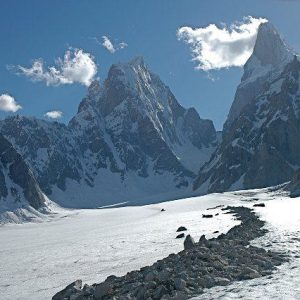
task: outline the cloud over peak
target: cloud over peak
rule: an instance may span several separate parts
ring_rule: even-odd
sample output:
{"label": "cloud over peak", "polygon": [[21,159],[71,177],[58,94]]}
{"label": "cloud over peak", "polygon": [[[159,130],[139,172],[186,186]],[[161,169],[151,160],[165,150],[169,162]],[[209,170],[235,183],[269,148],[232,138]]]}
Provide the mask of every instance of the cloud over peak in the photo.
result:
{"label": "cloud over peak", "polygon": [[22,108],[22,106],[17,103],[13,97],[7,94],[4,94],[0,95],[0,110],[6,112],[15,112]]}
{"label": "cloud over peak", "polygon": [[235,66],[243,66],[252,53],[256,38],[258,28],[261,23],[267,22],[267,20],[262,18],[255,18],[250,16],[244,18],[242,22],[237,22],[229,26],[218,27],[216,24],[211,24],[205,27],[193,28],[185,26],[178,29],[177,34],[178,39],[183,41],[189,45],[192,53],[193,59],[197,64],[196,69],[207,71],[215,69],[227,68]]}
{"label": "cloud over peak", "polygon": [[96,38],[94,38],[98,44],[99,44],[105,48],[108,51],[112,54],[119,50],[126,48],[129,45],[125,42],[115,43],[108,37],[104,35],[103,37],[102,35],[102,42],[101,42]]}
{"label": "cloud over peak", "polygon": [[27,68],[19,65],[12,68],[17,70],[16,72],[29,78],[35,82],[41,81],[45,82],[47,86],[57,86],[67,84],[79,83],[84,85],[89,86],[92,81],[97,73],[97,66],[92,55],[83,51],[82,49],[68,49],[65,53],[63,58],[58,58],[55,62],[55,66],[45,67],[42,59],[38,59],[34,60],[32,66]]}
{"label": "cloud over peak", "polygon": [[62,111],[56,110],[52,110],[54,111],[49,111],[44,114],[44,116],[52,119],[56,119],[61,118],[63,114]]}

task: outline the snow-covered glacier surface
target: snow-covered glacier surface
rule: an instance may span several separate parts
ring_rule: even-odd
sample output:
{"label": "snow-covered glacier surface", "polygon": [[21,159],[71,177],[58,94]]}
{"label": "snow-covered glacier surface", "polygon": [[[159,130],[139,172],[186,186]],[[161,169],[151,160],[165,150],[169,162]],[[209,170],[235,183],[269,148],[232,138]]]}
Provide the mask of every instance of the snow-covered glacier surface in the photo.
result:
{"label": "snow-covered glacier surface", "polygon": [[216,236],[215,231],[225,232],[238,223],[230,214],[224,214],[219,207],[208,212],[220,214],[211,219],[202,219],[202,214],[209,208],[221,205],[237,205],[252,206],[254,201],[264,201],[267,207],[255,209],[267,223],[270,232],[253,243],[277,250],[288,251],[293,257],[291,263],[285,264],[271,277],[235,283],[226,287],[211,289],[197,299],[234,299],[238,297],[245,299],[267,299],[271,298],[286,299],[296,299],[300,297],[299,283],[300,279],[300,260],[297,253],[300,248],[300,241],[298,237],[300,221],[299,209],[300,203],[299,199],[291,199],[282,194],[265,189],[209,195],[145,206],[86,210],[57,210],[56,214],[42,223],[31,223],[0,226],[0,238],[1,242],[0,253],[0,281],[1,299],[48,299],[76,278],[88,283],[100,282],[111,274],[122,275],[132,270],[151,264],[173,252],[177,252],[183,249],[183,240],[175,239],[177,227],[185,225],[196,240],[204,233],[209,238]]}
{"label": "snow-covered glacier surface", "polygon": [[256,195],[250,195],[265,202],[266,208],[257,208],[256,210],[262,220],[266,221],[266,227],[269,231],[266,235],[253,241],[254,245],[286,253],[290,256],[290,261],[280,266],[278,271],[274,272],[271,276],[263,277],[246,281],[237,282],[225,287],[217,287],[207,290],[201,296],[193,298],[193,300],[216,299],[243,299],[247,300],[260,299],[278,299],[291,300],[300,299],[300,202],[300,198],[290,198],[283,195],[270,193],[260,192],[258,190]]}

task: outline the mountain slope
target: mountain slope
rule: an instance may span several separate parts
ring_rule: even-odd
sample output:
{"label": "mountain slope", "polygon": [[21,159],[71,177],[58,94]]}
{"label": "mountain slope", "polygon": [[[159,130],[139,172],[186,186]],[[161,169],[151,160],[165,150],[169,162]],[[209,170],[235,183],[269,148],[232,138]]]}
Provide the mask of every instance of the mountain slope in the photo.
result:
{"label": "mountain slope", "polygon": [[[209,159],[217,144],[216,131],[211,121],[201,119],[194,108],[186,109],[180,105],[170,90],[159,78],[149,70],[140,56],[128,63],[121,63],[112,66],[103,85],[96,81],[92,83],[86,96],[79,105],[78,112],[67,125],[24,117],[14,117],[4,120],[0,125],[1,132],[10,140],[32,168],[42,189],[54,200],[62,205],[72,207],[93,207],[127,201],[134,203],[156,202],[186,195],[199,167]],[[194,158],[198,157],[196,164]]]}
{"label": "mountain slope", "polygon": [[22,213],[26,218],[26,210],[33,211],[45,208],[45,198],[33,174],[24,161],[14,148],[11,143],[0,134],[0,224],[4,221],[13,221],[19,217],[22,217]]}
{"label": "mountain slope", "polygon": [[279,184],[289,180],[300,164],[300,117],[299,113],[300,103],[299,77],[300,71],[300,63],[298,57],[292,55],[291,51],[283,42],[271,24],[266,23],[260,26],[254,51],[244,68],[244,75],[236,93],[235,99],[224,127],[222,142],[219,146],[209,162],[203,166],[194,184],[194,188],[201,193],[264,187]]}

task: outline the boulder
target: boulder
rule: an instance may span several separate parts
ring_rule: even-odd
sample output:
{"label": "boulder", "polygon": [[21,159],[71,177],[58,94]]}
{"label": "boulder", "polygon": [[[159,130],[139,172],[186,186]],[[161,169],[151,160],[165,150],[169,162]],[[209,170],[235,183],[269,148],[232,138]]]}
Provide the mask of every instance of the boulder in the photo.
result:
{"label": "boulder", "polygon": [[183,233],[182,233],[178,235],[177,234],[176,239],[182,238],[186,235]]}
{"label": "boulder", "polygon": [[218,285],[224,286],[229,284],[230,282],[230,280],[226,278],[218,277],[216,277],[215,280],[215,284]]}
{"label": "boulder", "polygon": [[183,291],[185,289],[186,285],[186,281],[180,278],[175,278],[174,281],[174,285],[176,290]]}
{"label": "boulder", "polygon": [[166,269],[161,271],[160,271],[157,276],[157,279],[161,282],[165,282],[169,279],[170,275],[170,272]]}
{"label": "boulder", "polygon": [[213,215],[211,214],[202,214],[202,217],[205,218],[213,218]]}
{"label": "boulder", "polygon": [[95,289],[95,293],[94,295],[97,300],[100,299],[98,300],[102,299],[102,297],[106,296],[110,293],[111,289],[111,286],[109,282],[104,282],[102,283],[101,283],[97,285],[96,285]]}
{"label": "boulder", "polygon": [[59,292],[55,294],[52,298],[52,300],[64,300],[65,298],[69,298],[71,295],[81,291],[82,284],[82,280],[77,280],[67,286],[66,288]]}
{"label": "boulder", "polygon": [[254,207],[265,207],[265,204],[263,203],[257,203],[252,206]]}
{"label": "boulder", "polygon": [[176,233],[177,232],[187,231],[187,228],[183,226],[181,226],[177,229]]}
{"label": "boulder", "polygon": [[206,235],[201,235],[200,240],[199,238],[199,243],[203,243],[207,241],[206,237],[204,236]]}
{"label": "boulder", "polygon": [[155,271],[152,271],[148,272],[145,276],[145,281],[154,281],[158,274],[159,273]]}
{"label": "boulder", "polygon": [[167,289],[164,285],[160,285],[154,292],[153,294],[153,298],[159,300],[157,299],[161,299],[163,296],[168,294],[168,290]]}
{"label": "boulder", "polygon": [[185,250],[193,248],[195,246],[195,242],[193,238],[189,235],[187,235],[184,241],[184,248]]}

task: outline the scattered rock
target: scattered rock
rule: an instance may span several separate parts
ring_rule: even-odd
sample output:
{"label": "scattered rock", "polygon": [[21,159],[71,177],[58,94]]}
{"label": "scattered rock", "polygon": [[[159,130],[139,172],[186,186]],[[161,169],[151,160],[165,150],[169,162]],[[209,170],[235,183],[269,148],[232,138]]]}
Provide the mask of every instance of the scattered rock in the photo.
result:
{"label": "scattered rock", "polygon": [[177,232],[187,231],[187,228],[183,226],[181,226],[177,229],[176,233]]}
{"label": "scattered rock", "polygon": [[219,208],[224,207],[224,205],[217,205],[217,206],[209,208],[206,209],[208,210],[213,210]]}
{"label": "scattered rock", "polygon": [[213,234],[215,234],[219,233],[219,231],[214,231]]}
{"label": "scattered rock", "polygon": [[82,280],[77,280],[67,286],[66,288],[59,292],[55,294],[52,298],[52,300],[63,300],[66,298],[70,298],[71,295],[76,293],[81,290],[82,284]]}
{"label": "scattered rock", "polygon": [[151,271],[147,273],[145,277],[145,280],[148,281],[154,281],[158,274],[158,272],[156,271]]}
{"label": "scattered rock", "polygon": [[95,288],[95,293],[94,295],[96,299],[100,299],[105,296],[106,296],[110,293],[111,289],[111,286],[109,282],[102,282],[104,283],[97,284]]}
{"label": "scattered rock", "polygon": [[265,204],[263,203],[257,203],[252,206],[254,207],[265,207]]}
{"label": "scattered rock", "polygon": [[189,235],[187,235],[184,241],[184,248],[185,250],[193,248],[195,246],[195,242],[193,238]]}
{"label": "scattered rock", "polygon": [[202,214],[202,217],[205,218],[213,218],[213,215],[211,214]]}
{"label": "scattered rock", "polygon": [[183,291],[185,289],[186,285],[186,281],[180,278],[175,278],[174,281],[174,285],[176,290]]}
{"label": "scattered rock", "polygon": [[182,238],[186,235],[183,233],[182,233],[178,235],[177,234],[176,239]]}
{"label": "scattered rock", "polygon": [[153,300],[186,300],[202,293],[203,289],[230,284],[232,281],[253,279],[263,276],[269,276],[276,267],[287,260],[283,255],[250,245],[250,241],[263,235],[267,232],[263,227],[265,223],[259,219],[251,209],[242,207],[227,207],[224,213],[231,213],[242,223],[230,229],[226,234],[221,234],[216,238],[208,240],[203,234],[197,244],[189,234],[184,241],[184,250],[176,254],[171,254],[149,266],[144,267],[137,271],[132,271],[121,277],[109,276],[104,282],[90,286],[86,285],[81,289],[81,281],[75,281],[53,297],[52,300],[89,300],[93,299],[100,300],[118,299]]}
{"label": "scattered rock", "polygon": [[217,277],[213,280],[215,280],[215,284],[217,285],[224,286],[229,284],[230,282],[230,280],[226,278],[223,278]]}
{"label": "scattered rock", "polygon": [[163,208],[162,207],[161,212],[165,212],[165,209]]}
{"label": "scattered rock", "polygon": [[168,292],[168,291],[164,285],[160,285],[154,292],[153,294],[153,298],[156,299],[161,299],[162,297],[163,296],[169,293]]}
{"label": "scattered rock", "polygon": [[206,235],[201,235],[200,240],[199,238],[199,243],[203,243],[207,241],[206,237],[204,236]]}
{"label": "scattered rock", "polygon": [[165,282],[169,279],[170,275],[170,272],[169,271],[165,269],[166,270],[161,270],[163,271],[159,272],[157,278],[159,282]]}

